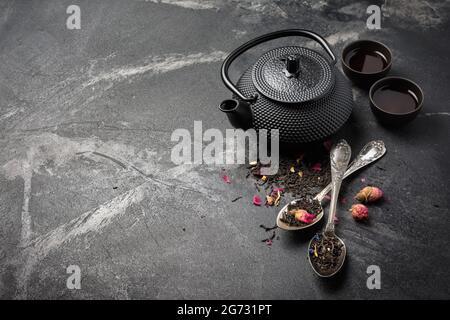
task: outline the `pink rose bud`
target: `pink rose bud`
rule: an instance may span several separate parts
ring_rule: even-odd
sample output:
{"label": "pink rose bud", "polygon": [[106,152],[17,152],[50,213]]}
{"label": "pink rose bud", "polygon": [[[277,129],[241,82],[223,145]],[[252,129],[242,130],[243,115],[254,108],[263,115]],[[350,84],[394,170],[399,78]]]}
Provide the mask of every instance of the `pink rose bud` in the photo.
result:
{"label": "pink rose bud", "polygon": [[309,213],[305,210],[301,209],[299,209],[295,211],[295,219],[298,221],[308,224],[312,223],[315,217],[315,215]]}
{"label": "pink rose bud", "polygon": [[351,211],[352,215],[352,217],[356,220],[367,220],[368,218],[368,209],[365,205],[361,204],[354,204],[349,211]]}
{"label": "pink rose bud", "polygon": [[360,191],[359,191],[355,197],[356,200],[366,203],[370,202],[374,202],[382,198],[383,194],[382,190],[376,187],[367,186]]}

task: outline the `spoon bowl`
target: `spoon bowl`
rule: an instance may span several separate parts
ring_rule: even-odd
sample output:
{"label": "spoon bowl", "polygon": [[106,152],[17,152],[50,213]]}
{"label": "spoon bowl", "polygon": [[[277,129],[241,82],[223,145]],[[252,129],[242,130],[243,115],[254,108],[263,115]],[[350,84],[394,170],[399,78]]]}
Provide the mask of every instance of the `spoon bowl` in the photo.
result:
{"label": "spoon bowl", "polygon": [[[337,263],[330,272],[325,272],[318,267],[318,266],[314,264],[312,258],[311,258],[314,254],[314,249],[312,248],[316,240],[315,237],[311,240],[308,247],[311,250],[308,250],[308,260],[313,270],[318,276],[323,277],[330,277],[334,275],[339,272],[343,265],[345,261],[346,255],[346,247],[344,242],[338,237],[334,234],[326,236],[325,232],[317,236],[322,238],[331,237],[335,239],[341,246],[340,250],[340,254],[337,260]],[[335,248],[331,248],[332,251]]]}

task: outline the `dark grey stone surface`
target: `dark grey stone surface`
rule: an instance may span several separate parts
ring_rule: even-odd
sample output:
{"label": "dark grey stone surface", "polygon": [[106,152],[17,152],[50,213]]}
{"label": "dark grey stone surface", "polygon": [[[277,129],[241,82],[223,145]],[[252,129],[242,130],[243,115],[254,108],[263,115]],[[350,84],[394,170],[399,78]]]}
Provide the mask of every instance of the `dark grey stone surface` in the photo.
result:
{"label": "dark grey stone surface", "polygon": [[[365,26],[367,2],[246,0],[81,1],[81,30],[66,30],[66,8],[72,1],[2,1],[0,7],[0,297],[37,299],[112,298],[180,298],[229,299],[233,298],[320,299],[449,298],[449,198],[446,186],[449,180],[449,66],[449,1],[387,1],[381,31],[369,31]],[[402,75],[417,81],[425,91],[425,106],[418,118],[408,126],[394,130],[379,126],[368,107],[367,92],[354,89],[356,106],[351,119],[338,135],[346,138],[356,152],[370,139],[383,139],[389,152],[383,159],[345,182],[343,193],[349,199],[361,186],[361,177],[385,190],[388,201],[370,208],[370,224],[356,224],[346,211],[348,204],[340,206],[338,232],[347,243],[349,256],[344,271],[333,279],[318,279],[311,271],[305,256],[308,241],[315,230],[305,233],[277,232],[280,237],[270,248],[260,241],[265,235],[259,224],[271,225],[276,215],[276,208],[257,208],[250,203],[255,189],[245,177],[245,167],[228,167],[234,183],[227,185],[220,180],[220,166],[176,166],[170,161],[171,133],[177,128],[192,129],[194,120],[202,120],[204,128],[229,128],[226,117],[217,110],[217,103],[230,95],[219,79],[220,63],[226,54],[243,42],[262,33],[290,27],[307,28],[325,35],[338,54],[345,43],[358,38],[379,39],[391,47],[394,55],[393,75]],[[66,268],[70,265],[79,265],[82,273],[82,290],[68,290]],[[235,77],[266,49],[292,40],[282,40],[252,51],[233,68]],[[382,290],[368,290],[366,268],[373,264],[381,267]],[[236,196],[244,196],[240,201],[230,202]]]}

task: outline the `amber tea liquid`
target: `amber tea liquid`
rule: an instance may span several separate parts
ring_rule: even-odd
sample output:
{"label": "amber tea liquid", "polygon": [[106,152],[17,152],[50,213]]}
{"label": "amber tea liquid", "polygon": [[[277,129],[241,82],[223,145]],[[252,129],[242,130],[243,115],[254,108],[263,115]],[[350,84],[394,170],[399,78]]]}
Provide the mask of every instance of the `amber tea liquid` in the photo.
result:
{"label": "amber tea liquid", "polygon": [[345,57],[345,63],[352,69],[364,73],[374,73],[379,72],[383,70],[387,67],[388,63],[386,58],[381,52],[375,51],[371,51],[359,48],[351,50]]}
{"label": "amber tea liquid", "polygon": [[387,85],[377,89],[373,94],[373,100],[379,108],[391,113],[402,114],[411,112],[415,110],[419,105],[419,100],[417,96],[410,90],[402,86]]}

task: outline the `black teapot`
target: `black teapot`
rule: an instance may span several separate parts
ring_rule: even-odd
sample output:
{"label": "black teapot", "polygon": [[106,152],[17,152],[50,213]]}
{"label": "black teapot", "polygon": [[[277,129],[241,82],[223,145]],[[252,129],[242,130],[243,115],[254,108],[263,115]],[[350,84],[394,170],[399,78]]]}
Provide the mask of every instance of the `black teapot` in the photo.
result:
{"label": "black teapot", "polygon": [[[221,70],[221,77],[226,87],[232,91],[233,99],[224,100],[219,106],[220,110],[226,113],[231,123],[235,128],[248,129],[278,129],[280,141],[287,143],[307,143],[325,138],[336,132],[348,119],[352,111],[353,99],[350,85],[336,66],[336,58],[325,39],[314,32],[302,29],[288,29],[274,32],[261,36],[249,41],[230,53],[224,61]],[[267,41],[288,36],[301,36],[317,41],[327,53],[330,59],[326,59],[323,55],[314,50],[298,46],[290,46],[275,48],[265,53],[249,68],[242,75],[235,86],[229,79],[228,70],[232,62],[239,56],[250,48]]]}

